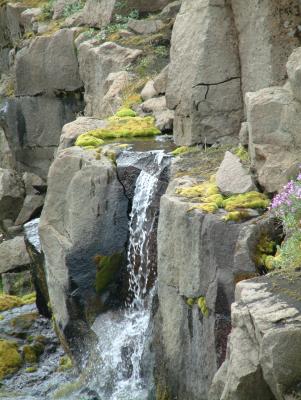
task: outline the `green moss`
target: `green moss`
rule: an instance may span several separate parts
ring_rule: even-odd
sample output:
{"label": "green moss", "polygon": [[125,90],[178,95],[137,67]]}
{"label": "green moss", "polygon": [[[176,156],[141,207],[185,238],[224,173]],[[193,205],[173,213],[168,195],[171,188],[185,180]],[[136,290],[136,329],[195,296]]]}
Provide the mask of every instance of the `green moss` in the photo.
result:
{"label": "green moss", "polygon": [[187,298],[186,303],[188,305],[191,307],[195,304],[196,300],[195,298]]}
{"label": "green moss", "polygon": [[67,355],[64,356],[60,358],[59,364],[58,371],[61,371],[60,372],[69,370],[73,368],[73,364],[71,358]]}
{"label": "green moss", "polygon": [[4,377],[14,373],[21,367],[22,363],[22,358],[18,351],[18,346],[16,343],[5,340],[0,340],[0,379],[3,379]]}
{"label": "green moss", "polygon": [[214,178],[212,176],[211,180],[191,187],[181,188],[176,189],[176,193],[179,195],[183,197],[190,198],[198,198],[202,200],[207,197],[214,195],[220,194]]}
{"label": "green moss", "polygon": [[228,212],[222,219],[226,221],[231,221],[238,222],[242,220],[250,218],[250,213],[246,210],[242,210],[244,211],[236,211]]}
{"label": "green moss", "polygon": [[[76,142],[76,145],[83,146],[93,146],[93,142],[95,138],[98,140],[102,140],[120,138],[125,138],[146,137],[158,135],[162,132],[155,127],[154,121],[154,117],[122,117],[114,116],[109,118],[107,127],[89,131],[79,136]],[[99,146],[101,142],[97,142],[97,146]]]}
{"label": "green moss", "polygon": [[202,296],[198,298],[197,304],[200,310],[205,317],[208,317],[209,315],[209,310],[207,306],[206,298],[203,296]]}
{"label": "green moss", "polygon": [[124,257],[124,253],[117,253],[110,256],[97,255],[93,258],[96,265],[97,270],[96,275],[96,290],[99,294],[103,292],[107,288],[109,284],[113,282],[121,268],[123,264]]}
{"label": "green moss", "polygon": [[21,297],[21,299],[24,305],[25,304],[32,304],[36,302],[36,294],[37,293],[34,292],[30,293]]}
{"label": "green moss", "polygon": [[23,304],[23,302],[21,298],[14,296],[6,295],[2,294],[1,296],[0,294],[0,311],[4,311],[12,308],[22,306]]}
{"label": "green moss", "polygon": [[36,366],[32,366],[25,369],[26,374],[27,373],[33,373],[37,371],[37,367]]}
{"label": "green moss", "polygon": [[137,113],[131,109],[129,108],[123,108],[119,110],[116,114],[117,117],[136,117],[137,115]]}
{"label": "green moss", "polygon": [[239,209],[251,208],[252,209],[266,209],[269,205],[270,201],[265,194],[253,191],[252,192],[248,192],[244,194],[234,195],[225,200],[223,206],[225,210],[230,212]]}
{"label": "green moss", "polygon": [[196,210],[200,210],[206,213],[215,213],[218,209],[219,207],[214,203],[203,203],[196,205],[189,208],[188,212],[191,211]]}
{"label": "green moss", "polygon": [[103,144],[104,142],[103,140],[89,135],[80,135],[77,139],[75,144],[76,146],[85,147],[85,148],[90,147],[95,148]]}
{"label": "green moss", "polygon": [[248,162],[250,159],[248,151],[241,145],[236,149],[234,150],[234,154],[239,157],[241,161],[246,162]]}
{"label": "green moss", "polygon": [[276,242],[270,239],[267,235],[268,234],[263,234],[260,238],[258,243],[256,247],[254,259],[255,264],[259,267],[265,267],[269,271],[273,269],[274,256],[276,252]]}
{"label": "green moss", "polygon": [[38,361],[38,357],[33,346],[29,345],[25,345],[23,348],[23,356],[26,363],[32,364],[36,364]]}

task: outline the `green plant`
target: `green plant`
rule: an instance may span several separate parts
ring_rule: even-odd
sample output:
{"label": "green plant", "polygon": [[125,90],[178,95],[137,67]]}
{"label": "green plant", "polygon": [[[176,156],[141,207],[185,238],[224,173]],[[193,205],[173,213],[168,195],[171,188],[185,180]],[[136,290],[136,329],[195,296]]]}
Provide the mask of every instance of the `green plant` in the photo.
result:
{"label": "green plant", "polygon": [[54,4],[55,0],[50,0],[45,4],[44,4],[42,8],[42,12],[40,16],[37,18],[41,21],[46,21],[52,19],[54,10],[53,9]]}
{"label": "green plant", "polygon": [[167,57],[169,53],[169,52],[168,48],[162,45],[161,45],[154,47],[154,52],[157,56],[162,57]]}
{"label": "green plant", "polygon": [[64,17],[66,18],[83,9],[84,5],[85,5],[85,1],[83,0],[79,0],[74,3],[68,4],[64,7],[63,14]]}

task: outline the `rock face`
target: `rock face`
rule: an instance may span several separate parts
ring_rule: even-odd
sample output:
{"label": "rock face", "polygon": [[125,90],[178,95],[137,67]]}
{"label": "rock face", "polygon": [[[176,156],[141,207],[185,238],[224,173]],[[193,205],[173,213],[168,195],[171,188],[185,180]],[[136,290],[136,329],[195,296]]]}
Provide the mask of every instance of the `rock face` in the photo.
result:
{"label": "rock face", "polygon": [[229,341],[226,361],[215,377],[209,395],[209,400],[234,400],[238,399],[251,400],[271,400],[292,399],[294,390],[300,381],[301,367],[301,359],[298,349],[301,342],[301,328],[300,305],[295,296],[299,289],[300,283],[300,276],[297,272],[292,285],[290,278],[285,276],[278,276],[271,278],[251,280],[239,283],[236,289],[236,302],[232,307],[232,330]]}
{"label": "rock face", "polygon": [[105,82],[110,73],[121,71],[141,54],[141,50],[135,50],[122,47],[112,42],[107,42],[99,46],[94,46],[92,41],[86,41],[79,46],[79,58],[80,72],[85,88],[85,97],[86,107],[85,112],[87,116],[91,116],[99,118],[103,117],[102,105],[103,99],[106,93],[105,86]]}
{"label": "rock face", "polygon": [[57,326],[62,336],[75,356],[80,357],[79,349],[83,349],[85,340],[87,343],[91,332],[88,326],[103,306],[103,301],[96,292],[97,257],[118,255],[124,251],[127,238],[127,211],[128,201],[124,194],[122,186],[117,179],[115,167],[110,160],[104,157],[97,159],[94,151],[81,150],[78,146],[60,152],[50,169],[48,177],[48,190],[40,224],[40,231],[42,246],[45,256],[45,262],[50,299]]}
{"label": "rock face", "polygon": [[24,48],[17,54],[16,61],[16,96],[32,96],[45,93],[52,93],[62,91],[70,92],[81,88],[83,84],[80,78],[78,64],[74,44],[74,30],[62,29],[52,36],[38,37],[29,46]]}
{"label": "rock face", "polygon": [[225,358],[227,336],[231,329],[230,308],[234,298],[235,282],[257,274],[253,258],[258,243],[263,232],[275,235],[275,220],[256,219],[243,223],[225,223],[219,214],[212,215],[190,210],[193,204],[185,201],[174,194],[174,188],[186,181],[172,179],[167,194],[162,197],[161,202],[158,235],[158,293],[159,309],[156,315],[154,339],[155,342],[157,397],[166,392],[167,398],[174,398],[194,400],[207,400],[209,388],[214,375]]}
{"label": "rock face", "polygon": [[0,169],[0,221],[3,221],[5,219],[11,219],[14,221],[21,209],[23,203],[24,197],[24,189],[21,180],[16,173],[12,170],[4,169]]}
{"label": "rock face", "polygon": [[217,172],[216,177],[216,181],[220,191],[224,194],[229,196],[231,195],[245,193],[256,189],[251,176],[247,170],[242,164],[239,158],[230,152],[226,151],[224,159]]}
{"label": "rock face", "polygon": [[[174,26],[172,37],[171,56],[166,97],[168,107],[175,110],[174,136],[176,143],[180,145],[204,142],[213,143],[219,139],[238,134],[243,113],[242,99],[240,87],[241,83],[239,55],[238,50],[237,35],[231,8],[222,1],[217,2],[213,0],[208,1],[200,0],[192,1],[184,0]],[[201,39],[191,41],[192,37]]]}

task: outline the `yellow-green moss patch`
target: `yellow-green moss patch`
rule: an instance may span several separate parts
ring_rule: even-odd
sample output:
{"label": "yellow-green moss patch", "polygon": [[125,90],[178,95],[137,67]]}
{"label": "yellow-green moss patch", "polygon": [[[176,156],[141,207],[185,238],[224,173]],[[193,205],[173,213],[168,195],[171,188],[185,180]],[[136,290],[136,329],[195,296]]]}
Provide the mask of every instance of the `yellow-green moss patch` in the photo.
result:
{"label": "yellow-green moss patch", "polygon": [[226,221],[231,221],[238,222],[242,220],[247,219],[250,217],[250,213],[246,210],[243,210],[239,211],[232,211],[227,213],[222,219]]}
{"label": "yellow-green moss patch", "polygon": [[203,296],[202,296],[198,298],[197,304],[200,310],[205,317],[208,317],[209,315],[209,310],[207,306],[206,298]]}
{"label": "yellow-green moss patch", "polygon": [[234,195],[224,200],[223,208],[224,207],[226,211],[234,211],[238,209],[244,209],[248,208],[255,209],[266,209],[269,205],[270,201],[265,194],[254,191],[248,192],[244,194]]}
{"label": "yellow-green moss patch", "polygon": [[23,302],[21,298],[14,296],[12,296],[3,294],[1,295],[0,296],[0,311],[4,311],[12,308],[22,306],[23,304]]}
{"label": "yellow-green moss patch", "polygon": [[37,371],[37,367],[36,366],[32,366],[25,369],[26,374],[27,373],[33,373]]}
{"label": "yellow-green moss patch", "polygon": [[0,379],[3,379],[4,377],[14,373],[18,371],[22,364],[22,358],[18,351],[18,346],[16,343],[5,340],[0,340]]}
{"label": "yellow-green moss patch", "polygon": [[83,134],[85,135],[80,135],[77,139],[75,144],[78,146],[88,148],[94,148],[102,145],[104,142],[103,140],[87,134]]}
{"label": "yellow-green moss patch", "polygon": [[123,264],[124,257],[123,253],[117,253],[110,256],[97,255],[93,258],[97,268],[96,275],[96,281],[95,288],[98,293],[102,293],[108,286],[112,282],[113,282],[117,275]]}
{"label": "yellow-green moss patch", "polygon": [[71,358],[68,356],[66,355],[60,358],[59,364],[58,371],[64,371],[72,369],[73,365]]}
{"label": "yellow-green moss patch", "polygon": [[118,111],[117,110],[116,116],[119,117],[136,117],[137,115],[137,113],[130,108],[123,108]]}

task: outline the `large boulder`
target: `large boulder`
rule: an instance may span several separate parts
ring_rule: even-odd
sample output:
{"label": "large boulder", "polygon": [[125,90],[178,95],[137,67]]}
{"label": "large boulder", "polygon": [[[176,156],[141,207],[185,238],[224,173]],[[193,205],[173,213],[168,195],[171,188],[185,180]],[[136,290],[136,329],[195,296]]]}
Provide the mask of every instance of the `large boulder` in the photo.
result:
{"label": "large boulder", "polygon": [[24,199],[24,188],[22,182],[20,178],[15,171],[7,169],[0,169],[0,221],[7,219],[15,220],[22,207]]}
{"label": "large boulder", "polygon": [[49,36],[38,37],[32,41],[29,47],[25,47],[17,53],[16,62],[16,95],[21,96],[33,96],[45,93],[52,93],[62,91],[74,91],[80,89],[83,85],[79,75],[78,63],[75,51],[74,40],[75,30],[63,29],[53,35]]}
{"label": "large boulder", "polygon": [[103,100],[106,93],[106,80],[110,73],[114,72],[118,72],[124,69],[141,55],[141,50],[133,49],[122,47],[115,43],[111,42],[107,42],[98,46],[94,46],[93,39],[89,41],[86,41],[79,45],[78,51],[79,55],[80,74],[85,86],[85,97],[86,107],[85,111],[86,115],[100,118],[103,117]]}
{"label": "large boulder", "polygon": [[236,289],[236,302],[232,307],[232,330],[229,341],[226,361],[215,377],[209,395],[209,400],[235,400],[239,399],[250,400],[271,400],[294,399],[293,394],[300,382],[301,366],[300,352],[298,351],[301,341],[301,331],[300,302],[296,295],[300,288],[300,274],[296,273],[294,277],[283,275],[252,280],[239,283]]}
{"label": "large boulder", "polygon": [[202,142],[213,143],[218,140],[227,140],[228,136],[238,135],[243,112],[241,89],[241,78],[237,36],[231,6],[224,1],[206,0],[183,0],[180,12],[177,16],[172,35],[171,60],[168,76],[168,82],[166,94],[168,107],[175,110],[174,135],[176,143],[180,145],[188,145]]}
{"label": "large boulder", "polygon": [[243,94],[250,91],[256,91],[263,88],[283,84],[286,78],[286,74],[285,65],[288,57],[294,48],[298,46],[300,42],[298,37],[300,21],[299,0],[268,0],[258,1],[232,0],[232,7],[239,38],[239,48],[241,64],[242,78],[242,86]]}
{"label": "large boulder", "polygon": [[0,116],[0,122],[4,129],[8,143],[18,167],[22,171],[27,171],[32,172],[46,179],[49,167],[53,159],[55,150],[58,145],[63,125],[75,119],[76,113],[82,110],[83,105],[82,100],[75,95],[70,94],[62,97],[46,96],[25,96],[8,99],[4,107]]}
{"label": "large boulder", "polygon": [[8,240],[4,241],[0,244],[0,273],[7,272],[19,268],[24,268],[29,266],[30,262],[29,256],[27,252],[23,236],[18,236],[13,239]]}
{"label": "large boulder", "polygon": [[[72,147],[60,152],[49,170],[47,196],[40,223],[40,235],[44,253],[50,299],[56,323],[60,336],[76,358],[80,358],[84,353],[85,346],[93,336],[89,327],[93,322],[95,317],[105,306],[109,293],[114,292],[114,301],[116,302],[120,291],[116,285],[116,280],[122,271],[122,256],[127,241],[128,227],[128,201],[124,194],[124,190],[117,177],[115,165],[111,160],[92,150],[84,150],[78,147]],[[102,268],[102,259],[105,259],[107,267]],[[107,286],[111,281],[112,285],[109,292]]]}

